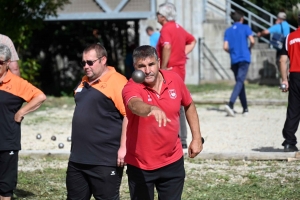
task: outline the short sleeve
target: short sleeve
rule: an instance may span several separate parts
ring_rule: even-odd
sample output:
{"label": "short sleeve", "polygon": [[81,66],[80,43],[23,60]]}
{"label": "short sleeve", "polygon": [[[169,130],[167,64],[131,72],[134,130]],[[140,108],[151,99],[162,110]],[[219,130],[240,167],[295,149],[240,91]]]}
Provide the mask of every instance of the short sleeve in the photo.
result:
{"label": "short sleeve", "polygon": [[247,37],[254,35],[253,34],[251,28],[247,25],[246,33]]}
{"label": "short sleeve", "polygon": [[142,95],[140,91],[141,91],[140,84],[135,83],[131,78],[124,87],[122,91],[122,96],[124,105],[127,107],[127,105],[130,99],[134,98],[135,97],[141,98],[142,100]]}
{"label": "short sleeve", "polygon": [[34,86],[30,83],[28,81],[21,79],[23,80],[19,82],[19,85],[18,96],[25,100],[27,102],[31,101],[33,98],[44,93],[41,90]]}
{"label": "short sleeve", "polygon": [[268,29],[268,30],[270,34],[277,33],[281,33],[281,29],[280,24],[276,24],[272,26]]}

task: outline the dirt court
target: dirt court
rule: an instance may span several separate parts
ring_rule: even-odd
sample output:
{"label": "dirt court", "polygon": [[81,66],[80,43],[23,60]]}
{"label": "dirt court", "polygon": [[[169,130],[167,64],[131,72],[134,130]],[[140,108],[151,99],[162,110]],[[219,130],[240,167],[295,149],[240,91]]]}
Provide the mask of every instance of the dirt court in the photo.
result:
{"label": "dirt court", "polygon": [[[285,120],[286,106],[249,106],[249,113],[247,117],[237,112],[236,117],[227,117],[224,109],[224,105],[199,105],[197,109],[200,121],[202,135],[205,139],[205,143],[203,152],[247,152],[251,151],[262,152],[282,152],[281,144],[283,140],[281,132]],[[22,123],[22,150],[58,150],[69,151],[71,143],[66,140],[71,134],[71,124],[74,107],[65,105],[60,107],[42,110],[34,112],[26,116]],[[234,109],[238,112],[241,112],[242,108],[237,105]],[[63,143],[65,148],[61,149],[58,148],[58,143]],[[41,134],[42,139],[36,139],[36,134]],[[56,136],[56,141],[51,141],[51,136]],[[191,139],[191,135],[188,131],[188,143]]]}

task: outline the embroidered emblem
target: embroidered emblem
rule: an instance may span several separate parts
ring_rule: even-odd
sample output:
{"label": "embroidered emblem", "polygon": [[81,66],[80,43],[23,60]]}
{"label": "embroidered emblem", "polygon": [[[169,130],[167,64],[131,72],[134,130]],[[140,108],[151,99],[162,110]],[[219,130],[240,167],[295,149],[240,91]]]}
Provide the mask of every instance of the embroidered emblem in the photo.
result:
{"label": "embroidered emblem", "polygon": [[169,92],[169,95],[171,99],[176,99],[177,96],[176,91],[175,89],[171,89],[167,92]]}

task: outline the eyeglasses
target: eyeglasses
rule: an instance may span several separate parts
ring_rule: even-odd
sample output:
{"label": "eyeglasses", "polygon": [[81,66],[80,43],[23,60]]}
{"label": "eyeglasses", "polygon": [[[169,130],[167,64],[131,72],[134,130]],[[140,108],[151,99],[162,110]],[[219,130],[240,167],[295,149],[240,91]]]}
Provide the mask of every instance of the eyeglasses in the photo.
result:
{"label": "eyeglasses", "polygon": [[95,62],[103,57],[103,56],[93,61],[89,60],[85,61],[81,61],[81,65],[84,67],[87,63],[88,66],[92,66]]}
{"label": "eyeglasses", "polygon": [[8,60],[4,61],[1,61],[0,59],[0,65],[5,65],[3,64],[7,63]]}

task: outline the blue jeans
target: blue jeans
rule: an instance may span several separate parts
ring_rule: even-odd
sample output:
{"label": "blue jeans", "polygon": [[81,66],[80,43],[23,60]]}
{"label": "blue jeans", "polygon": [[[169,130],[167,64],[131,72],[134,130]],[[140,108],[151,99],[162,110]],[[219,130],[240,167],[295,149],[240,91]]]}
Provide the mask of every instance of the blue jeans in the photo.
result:
{"label": "blue jeans", "polygon": [[236,83],[232,92],[230,99],[230,103],[233,104],[234,104],[238,96],[240,100],[243,108],[244,109],[248,109],[246,96],[244,82],[246,78],[247,73],[249,68],[249,64],[251,63],[245,62],[238,62],[238,63],[231,65],[231,70],[233,71],[235,78]]}

